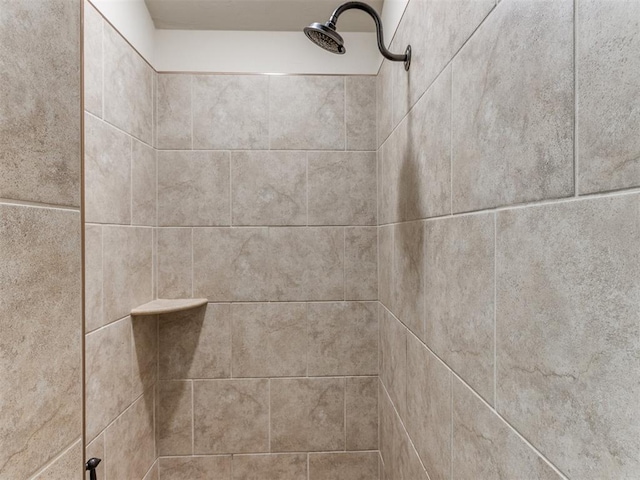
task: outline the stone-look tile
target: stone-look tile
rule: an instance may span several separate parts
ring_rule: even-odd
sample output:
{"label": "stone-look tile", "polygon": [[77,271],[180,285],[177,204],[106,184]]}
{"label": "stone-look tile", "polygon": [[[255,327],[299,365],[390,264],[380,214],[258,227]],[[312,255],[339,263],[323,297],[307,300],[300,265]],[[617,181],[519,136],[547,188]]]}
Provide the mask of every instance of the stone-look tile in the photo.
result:
{"label": "stone-look tile", "polygon": [[64,452],[50,465],[43,471],[31,479],[33,480],[83,480],[84,476],[82,445],[81,438],[77,442],[72,445],[69,449]]}
{"label": "stone-look tile", "polygon": [[158,149],[158,130],[157,126],[158,120],[158,90],[159,74],[154,70],[152,73],[152,118],[153,116],[152,129],[153,134],[152,143],[152,147]]}
{"label": "stone-look tile", "polygon": [[350,76],[345,78],[346,84],[346,150],[372,151],[377,149],[376,112],[376,76]]}
{"label": "stone-look tile", "polygon": [[0,478],[26,478],[43,463],[58,454],[78,437],[82,432],[81,336],[82,329],[80,216],[78,212],[20,206],[0,205],[0,338],[0,426]]}
{"label": "stone-look tile", "polygon": [[157,148],[171,150],[188,149],[192,148],[192,131],[193,127],[192,118],[192,76],[184,74],[159,74],[157,81]]}
{"label": "stone-look tile", "polygon": [[412,46],[411,68],[407,73],[400,64],[392,64],[394,125],[399,122],[438,76],[460,48],[495,5],[495,0],[450,0],[444,1],[422,0],[412,0],[408,4],[391,46],[393,52],[403,52],[408,44]]}
{"label": "stone-look tile", "polygon": [[144,480],[159,480],[159,474],[158,461],[156,458],[156,460],[143,479]]}
{"label": "stone-look tile", "polygon": [[105,23],[103,43],[104,53],[104,119],[124,131],[151,146],[153,139],[153,70],[145,61],[120,35],[114,28]]}
{"label": "stone-look tile", "polygon": [[246,152],[233,152],[231,158],[232,180],[232,221],[234,225],[305,225],[307,221],[307,177],[306,152],[290,152],[248,151]]}
{"label": "stone-look tile", "polygon": [[272,379],[270,388],[271,432],[271,452],[302,451],[319,451],[344,450],[345,444],[344,394],[345,386],[344,379],[336,378],[308,378],[304,379]]}
{"label": "stone-look tile", "polygon": [[573,0],[522,0],[501,3],[477,31],[453,62],[453,147],[453,212],[483,209],[508,204],[573,195],[573,118],[574,112],[573,65]]}
{"label": "stone-look tile", "polygon": [[394,225],[393,281],[392,286],[392,311],[406,326],[420,338],[424,338],[424,314],[425,310],[424,291],[425,244],[424,240],[425,232],[424,222],[414,222]]}
{"label": "stone-look tile", "polygon": [[392,63],[387,60],[384,60],[376,78],[376,86],[377,96],[376,113],[378,136],[378,146],[382,145],[392,131],[392,108],[393,104],[392,71]]}
{"label": "stone-look tile", "polygon": [[307,322],[307,308],[305,304],[278,303],[236,304],[231,306],[232,340],[232,369],[234,377],[262,377],[305,376],[307,372],[308,331]]}
{"label": "stone-look tile", "polygon": [[627,195],[515,210],[498,214],[497,232],[497,410],[568,477],[589,479],[633,477],[640,469],[640,424],[636,421],[640,394],[640,374],[638,306],[640,302],[640,263],[638,252],[640,241],[640,195]]}
{"label": "stone-look tile", "polygon": [[190,298],[192,294],[193,267],[192,262],[192,228],[160,228],[156,230],[157,240],[157,268],[158,272],[157,285],[159,298]]}
{"label": "stone-look tile", "polygon": [[447,69],[429,89],[395,131],[389,140],[383,163],[382,181],[389,185],[384,186],[390,191],[391,197],[386,203],[387,211],[381,214],[386,221],[408,221],[446,214],[450,212],[451,178],[451,127],[450,123],[451,109],[451,70]]}
{"label": "stone-look tile", "polygon": [[308,304],[308,326],[309,330],[308,367],[309,376],[373,375],[378,373],[378,333],[377,302],[341,302],[339,303],[314,303]]}
{"label": "stone-look tile", "polygon": [[399,198],[398,190],[400,181],[400,174],[401,160],[398,158],[402,152],[398,153],[400,149],[396,146],[399,145],[400,133],[404,134],[402,138],[405,142],[408,142],[407,133],[407,128],[396,130],[386,141],[381,147],[378,152],[378,179],[379,183],[378,188],[378,216],[379,224],[387,224],[396,222],[400,219]]}
{"label": "stone-look tile", "polygon": [[131,168],[131,223],[135,225],[155,226],[157,218],[157,172],[156,151],[151,147],[137,140],[133,140],[132,145]]}
{"label": "stone-look tile", "polygon": [[378,376],[375,377],[354,377],[346,379],[345,399],[346,411],[346,450],[378,450]]}
{"label": "stone-look tile", "polygon": [[344,295],[344,228],[269,228],[269,255],[271,259],[273,292],[271,300],[303,301],[342,300]]}
{"label": "stone-look tile", "polygon": [[163,480],[182,480],[186,479],[193,480],[231,480],[231,456],[208,456],[206,457],[161,457],[159,460],[159,466],[160,478]]}
{"label": "stone-look tile", "polygon": [[236,229],[214,228],[198,228],[193,231],[194,289],[194,296],[207,298],[211,301],[260,301],[271,300],[272,287],[268,240],[269,236],[267,228],[248,228]]}
{"label": "stone-look tile", "polygon": [[384,226],[379,228],[378,250],[378,297],[380,302],[390,309],[391,307],[393,292],[393,259],[394,225]]}
{"label": "stone-look tile", "polygon": [[230,304],[209,304],[203,307],[185,311],[162,315],[160,319],[159,330],[159,356],[160,378],[165,379],[208,378],[225,378],[230,376],[231,366],[231,347]]}
{"label": "stone-look tile", "polygon": [[84,4],[84,54],[83,58],[84,64],[84,109],[89,112],[99,117],[102,117],[103,100],[103,50],[102,48],[103,28],[104,21],[101,15],[87,0],[83,0]]}
{"label": "stone-look tile", "polygon": [[345,229],[345,300],[378,300],[378,227],[350,227]]}
{"label": "stone-look tile", "polygon": [[158,299],[158,235],[158,228],[153,228],[152,231],[152,299]]}
{"label": "stone-look tile", "polygon": [[104,122],[89,114],[85,114],[85,218],[87,222],[119,224],[131,224],[131,158],[132,152],[131,137]]}
{"label": "stone-look tile", "polygon": [[129,314],[132,308],[146,303],[152,299],[152,229],[144,227],[129,227],[103,226],[103,279],[105,323],[122,318]]}
{"label": "stone-look tile", "polygon": [[345,77],[331,76],[271,76],[270,83],[269,113],[270,117],[270,148],[285,150],[297,149],[314,150],[345,150]]}
{"label": "stone-look tile", "polygon": [[419,455],[423,462],[431,480],[450,479],[451,437],[451,375],[449,371],[434,355],[430,353],[422,343],[413,336],[409,336],[407,346],[407,417],[405,425]]}
{"label": "stone-look tile", "polygon": [[107,466],[108,460],[105,455],[104,446],[104,431],[90,443],[86,446],[85,451],[85,456],[86,460],[93,458],[100,458],[101,461],[96,470],[97,476],[102,479],[106,478],[105,473]]}
{"label": "stone-look tile", "polygon": [[105,430],[105,454],[110,459],[107,473],[109,478],[118,479],[142,479],[155,461],[154,414],[154,403],[153,394],[149,393],[139,398],[119,417]]}
{"label": "stone-look tile", "polygon": [[637,132],[640,121],[640,111],[636,100],[640,95],[640,82],[638,75],[640,60],[637,53],[640,49],[640,4],[633,0],[606,1],[602,0],[582,1],[577,10],[577,62],[578,104],[577,108],[579,175],[578,185],[580,194],[640,186],[640,139]]}
{"label": "stone-look tile", "polygon": [[508,426],[466,386],[454,377],[453,382],[453,445],[452,468],[453,478],[462,480],[520,478],[532,478],[544,480],[558,480],[562,478]]}
{"label": "stone-look tile", "polygon": [[194,454],[239,453],[256,453],[269,451],[269,379],[253,379],[216,380],[194,381]]}
{"label": "stone-look tile", "polygon": [[192,407],[193,403],[192,394],[192,381],[160,381],[158,385],[158,394],[156,412],[156,434],[158,455],[189,455],[193,453],[193,427],[192,422],[193,416]]}
{"label": "stone-look tile", "polygon": [[28,0],[3,0],[1,4],[2,16],[0,20],[0,61],[3,65],[0,80],[0,104],[2,108],[0,123],[0,198],[4,198],[72,206],[80,206],[80,144],[81,138],[80,115],[80,5],[72,0],[53,0],[42,3]]}
{"label": "stone-look tile", "polygon": [[94,330],[104,324],[103,305],[103,285],[102,256],[102,227],[98,225],[85,225],[85,328],[87,332]]}
{"label": "stone-look tile", "polygon": [[271,455],[237,455],[233,457],[233,480],[307,480],[307,454],[273,454]]}
{"label": "stone-look tile", "polygon": [[373,480],[378,478],[378,452],[359,452],[357,453],[333,453],[311,454],[309,457],[309,480],[332,480],[336,479],[349,480]]}
{"label": "stone-look tile", "polygon": [[213,226],[230,224],[230,154],[226,152],[164,151],[159,151],[158,156],[158,226]]}
{"label": "stone-look tile", "polygon": [[157,377],[158,355],[158,316],[146,316],[144,317],[132,317],[132,374],[133,400],[155,385]]}
{"label": "stone-look tile", "polygon": [[425,271],[426,299],[426,342],[432,350],[472,387],[490,403],[494,402],[494,213],[467,215],[426,222],[425,237],[426,264]]}
{"label": "stone-look tile", "polygon": [[376,154],[372,152],[311,152],[308,157],[309,203],[309,225],[375,225],[377,221],[377,202],[376,197],[377,185]]}
{"label": "stone-look tile", "polygon": [[405,419],[406,411],[407,371],[407,332],[404,326],[387,311],[380,306],[380,340],[379,365],[380,378],[400,414]]}
{"label": "stone-look tile", "polygon": [[193,80],[193,145],[195,149],[269,149],[269,77],[250,75],[237,76],[233,75],[194,75]]}
{"label": "stone-look tile", "polygon": [[126,318],[86,335],[85,346],[85,357],[86,361],[85,382],[86,433],[87,439],[91,440],[122,412],[131,403],[132,381],[132,333],[130,319]]}

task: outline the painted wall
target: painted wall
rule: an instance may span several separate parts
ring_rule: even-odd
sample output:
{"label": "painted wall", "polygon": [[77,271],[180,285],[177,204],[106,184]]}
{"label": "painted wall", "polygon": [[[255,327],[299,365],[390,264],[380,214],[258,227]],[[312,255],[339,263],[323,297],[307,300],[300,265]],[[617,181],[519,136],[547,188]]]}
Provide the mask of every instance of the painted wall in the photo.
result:
{"label": "painted wall", "polygon": [[640,425],[637,420],[640,382],[639,326],[640,148],[635,132],[640,124],[639,93],[640,4],[633,1],[518,0],[451,2],[410,1],[394,41],[396,48],[410,42],[415,54],[410,73],[385,62],[378,77],[379,180],[380,415],[380,447],[386,478],[436,479],[493,478],[597,479],[635,477],[640,467]]}

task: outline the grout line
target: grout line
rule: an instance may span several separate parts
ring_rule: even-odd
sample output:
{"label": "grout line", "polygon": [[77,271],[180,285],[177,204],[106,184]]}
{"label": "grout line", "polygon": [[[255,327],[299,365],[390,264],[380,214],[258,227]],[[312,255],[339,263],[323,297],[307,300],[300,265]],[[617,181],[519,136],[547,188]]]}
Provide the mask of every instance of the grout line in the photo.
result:
{"label": "grout line", "polygon": [[0,198],[0,206],[19,206],[26,207],[47,209],[52,210],[60,210],[74,212],[80,212],[81,207],[70,206],[51,204],[38,202],[19,200],[12,199]]}
{"label": "grout line", "polygon": [[76,446],[79,442],[82,446],[82,437],[80,437],[75,439],[72,443],[63,448],[58,454],[49,459],[46,464],[42,466],[32,474],[28,477],[32,480],[35,479],[53,465]]}
{"label": "grout line", "polygon": [[[105,124],[121,133],[126,135],[126,136],[138,141],[148,147],[157,151],[159,150],[154,147],[144,140],[126,131],[114,124],[100,117],[89,111],[85,110],[84,112],[85,116],[90,116],[99,121]],[[177,151],[183,151],[182,149]],[[174,151],[172,150],[166,150],[169,151]]]}
{"label": "grout line", "polygon": [[578,116],[579,103],[578,102],[578,36],[578,1],[574,0],[573,5],[574,10],[573,13],[573,59],[574,103],[573,147],[574,147],[574,196],[579,196],[579,146],[578,137],[579,133]]}

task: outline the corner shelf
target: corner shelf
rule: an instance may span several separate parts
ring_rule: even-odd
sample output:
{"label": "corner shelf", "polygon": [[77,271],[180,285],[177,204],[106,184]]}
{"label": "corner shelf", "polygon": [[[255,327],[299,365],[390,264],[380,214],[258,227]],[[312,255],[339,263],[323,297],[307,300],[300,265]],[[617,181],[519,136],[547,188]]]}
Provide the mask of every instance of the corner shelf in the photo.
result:
{"label": "corner shelf", "polygon": [[155,315],[178,312],[199,307],[207,304],[209,299],[201,298],[195,299],[157,299],[135,308],[131,310],[131,316],[146,316]]}

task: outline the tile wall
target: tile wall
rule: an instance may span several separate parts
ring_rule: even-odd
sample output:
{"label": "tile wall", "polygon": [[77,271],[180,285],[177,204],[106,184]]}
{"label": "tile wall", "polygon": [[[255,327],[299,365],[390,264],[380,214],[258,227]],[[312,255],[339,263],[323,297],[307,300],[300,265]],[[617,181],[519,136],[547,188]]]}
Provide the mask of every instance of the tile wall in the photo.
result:
{"label": "tile wall", "polygon": [[630,0],[475,0],[439,2],[411,0],[392,44],[396,51],[412,43],[414,58],[408,75],[399,64],[384,63],[377,78],[380,347],[380,423],[381,479],[574,479],[635,478],[640,468],[640,325],[637,314],[640,303],[640,146],[638,142],[640,82],[640,3]]}

